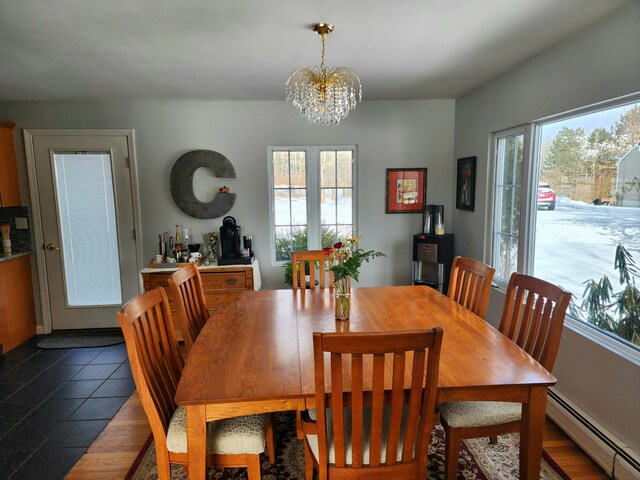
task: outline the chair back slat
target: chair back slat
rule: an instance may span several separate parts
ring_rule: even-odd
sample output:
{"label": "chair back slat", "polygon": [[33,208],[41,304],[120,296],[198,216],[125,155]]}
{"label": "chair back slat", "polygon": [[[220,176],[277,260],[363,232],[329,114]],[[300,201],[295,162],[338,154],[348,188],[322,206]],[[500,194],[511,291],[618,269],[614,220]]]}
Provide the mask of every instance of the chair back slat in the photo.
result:
{"label": "chair back slat", "polygon": [[483,318],[485,317],[490,293],[491,284],[495,271],[495,269],[479,261],[473,259],[456,256],[453,261],[447,295],[452,299],[477,315]]}
{"label": "chair back slat", "polygon": [[[409,408],[406,423],[406,427],[403,442],[404,445],[411,445],[415,444],[416,435],[418,428],[419,419],[422,396],[420,392],[422,386],[425,373],[425,351],[418,351],[413,353],[413,361],[411,383],[411,390],[409,396]],[[402,463],[405,463],[411,460],[412,453],[407,447],[403,451]]]}
{"label": "chair back slat", "polygon": [[[396,466],[406,475],[408,465],[426,467],[429,439],[434,419],[442,328],[405,332],[347,333],[314,333],[314,356],[318,441],[319,447],[318,462],[328,464],[328,438],[332,438],[335,457],[334,469],[364,469],[375,478],[375,474],[386,475]],[[326,382],[325,369],[329,357],[330,382]],[[368,457],[364,452],[365,446],[369,448]],[[325,414],[330,407],[331,417]],[[349,431],[344,425],[352,425]],[[382,469],[376,474],[376,468]]]}
{"label": "chair back slat", "polygon": [[169,279],[169,286],[176,305],[176,310],[179,323],[185,345],[185,354],[189,353],[197,337],[207,321],[209,316],[203,289],[200,273],[198,269],[195,265],[189,265],[175,271]]}
{"label": "chair back slat", "polygon": [[[293,289],[296,290],[300,288],[303,290],[307,288],[316,289],[316,279],[318,280],[319,288],[333,288],[334,278],[333,272],[327,269],[332,265],[333,261],[323,250],[306,250],[306,251],[291,252],[292,259]],[[306,280],[306,270],[309,270],[309,282],[308,287]],[[316,265],[319,269],[316,277]]]}
{"label": "chair back slat", "polygon": [[360,468],[363,464],[363,408],[364,404],[363,379],[363,359],[362,354],[352,354],[352,366],[351,370],[352,386],[351,390],[352,402],[352,463],[353,467]]}
{"label": "chair back slat", "polygon": [[372,383],[373,389],[372,398],[371,421],[371,429],[369,465],[372,467],[379,467],[381,460],[381,446],[383,426],[384,402],[385,353],[378,352],[373,354],[373,379]]}
{"label": "chair back slat", "polygon": [[549,371],[552,370],[558,350],[565,316],[572,294],[559,287],[543,280],[530,276],[513,273],[508,286],[503,314],[499,328],[502,333],[511,339]]}
{"label": "chair back slat", "polygon": [[391,401],[391,418],[388,427],[387,452],[386,465],[395,465],[399,443],[401,426],[403,418],[404,395],[405,365],[405,352],[395,352],[393,356],[393,375]]}
{"label": "chair back slat", "polygon": [[344,414],[343,391],[342,358],[339,354],[331,353],[331,380],[332,390],[335,394],[331,396],[331,406],[333,418],[332,426],[335,445],[335,465],[341,468],[345,466],[346,457],[344,435]]}
{"label": "chair back slat", "polygon": [[167,295],[160,286],[135,298],[125,305],[118,314],[118,319],[124,334],[128,355],[135,384],[151,426],[156,442],[166,441],[166,434],[169,422],[176,408],[174,398],[184,363],[178,350],[176,338],[172,325],[171,315]]}

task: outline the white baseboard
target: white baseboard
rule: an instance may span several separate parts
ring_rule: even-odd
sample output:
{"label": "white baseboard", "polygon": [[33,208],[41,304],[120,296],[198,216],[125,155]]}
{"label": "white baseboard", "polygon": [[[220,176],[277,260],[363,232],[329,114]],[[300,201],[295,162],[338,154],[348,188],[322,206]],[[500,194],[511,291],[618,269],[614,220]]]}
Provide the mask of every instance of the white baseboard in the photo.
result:
{"label": "white baseboard", "polygon": [[[608,474],[616,480],[640,480],[640,471],[615,453],[614,448],[581,422],[568,410],[550,396],[547,407],[547,413],[550,418]],[[610,442],[640,463],[640,456],[593,419],[557,390],[552,388],[554,394],[558,396],[565,403],[569,405],[596,430]]]}
{"label": "white baseboard", "polygon": [[37,325],[36,328],[36,334],[41,335],[45,333],[44,331],[44,327],[40,325]]}

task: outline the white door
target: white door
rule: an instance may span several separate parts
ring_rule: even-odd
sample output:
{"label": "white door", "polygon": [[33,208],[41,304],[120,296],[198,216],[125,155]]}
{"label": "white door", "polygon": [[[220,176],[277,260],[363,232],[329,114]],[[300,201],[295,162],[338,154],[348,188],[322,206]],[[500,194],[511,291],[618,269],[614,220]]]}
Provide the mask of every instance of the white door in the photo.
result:
{"label": "white door", "polygon": [[134,198],[130,168],[129,136],[125,135],[69,134],[49,134],[41,130],[27,133],[27,149],[32,151],[41,223],[41,244],[35,247],[43,249],[49,306],[52,330],[118,327],[116,313],[126,301],[138,294],[138,267],[135,229]]}

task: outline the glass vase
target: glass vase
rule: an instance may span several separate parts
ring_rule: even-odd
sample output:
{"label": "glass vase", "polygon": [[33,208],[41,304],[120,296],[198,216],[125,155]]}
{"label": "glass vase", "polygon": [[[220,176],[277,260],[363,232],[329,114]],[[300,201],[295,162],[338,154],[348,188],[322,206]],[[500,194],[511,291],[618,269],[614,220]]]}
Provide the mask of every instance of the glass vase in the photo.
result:
{"label": "glass vase", "polygon": [[350,316],[351,299],[350,294],[350,277],[346,277],[335,280],[334,284],[335,302],[335,316],[336,320],[342,320],[344,321],[349,320]]}
{"label": "glass vase", "polygon": [[205,243],[208,251],[208,255],[203,262],[205,266],[213,265],[217,264],[217,256],[219,233],[217,232],[211,232],[209,233],[203,233],[202,236]]}

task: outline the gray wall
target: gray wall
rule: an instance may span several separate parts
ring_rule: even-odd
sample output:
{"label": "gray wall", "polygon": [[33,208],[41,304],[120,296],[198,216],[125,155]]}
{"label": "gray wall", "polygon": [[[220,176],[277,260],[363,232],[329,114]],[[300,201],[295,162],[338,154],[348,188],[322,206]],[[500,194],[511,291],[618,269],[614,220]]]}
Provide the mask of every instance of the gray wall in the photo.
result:
{"label": "gray wall", "polygon": [[[455,157],[478,156],[476,212],[454,211],[453,230],[456,234],[456,253],[482,259],[484,245],[483,238],[487,192],[487,162],[490,133],[545,117],[640,91],[640,1],[632,2],[559,45],[514,68],[480,88],[458,99],[456,103]],[[640,412],[637,407],[640,396],[640,367],[585,338],[569,328],[565,328],[554,373],[558,379],[558,389],[636,451],[640,451]],[[492,323],[498,323],[505,296],[493,289],[489,313]]]}
{"label": "gray wall", "polygon": [[[0,102],[0,117],[17,121],[17,139],[23,198],[28,202],[28,195],[21,128],[134,128],[135,133],[142,214],[144,260],[148,261],[157,251],[157,233],[167,230],[175,231],[174,224],[190,226],[199,237],[201,232],[216,231],[223,219],[199,220],[186,216],[174,205],[169,188],[169,176],[174,163],[181,154],[194,149],[211,149],[224,154],[235,167],[237,179],[211,179],[210,188],[218,188],[224,183],[237,193],[237,200],[229,214],[235,216],[244,234],[253,234],[256,253],[260,262],[264,288],[284,288],[282,268],[271,266],[269,250],[269,205],[267,147],[290,145],[358,145],[358,225],[364,248],[381,250],[389,256],[363,266],[360,285],[410,284],[411,278],[411,235],[421,230],[421,214],[385,214],[386,167],[428,167],[428,202],[445,204],[447,216],[451,214],[449,179],[453,174],[454,100],[426,101],[363,102],[339,127],[311,126],[286,102],[169,102],[94,102],[72,103],[34,102]],[[206,184],[206,178],[196,185]]]}

